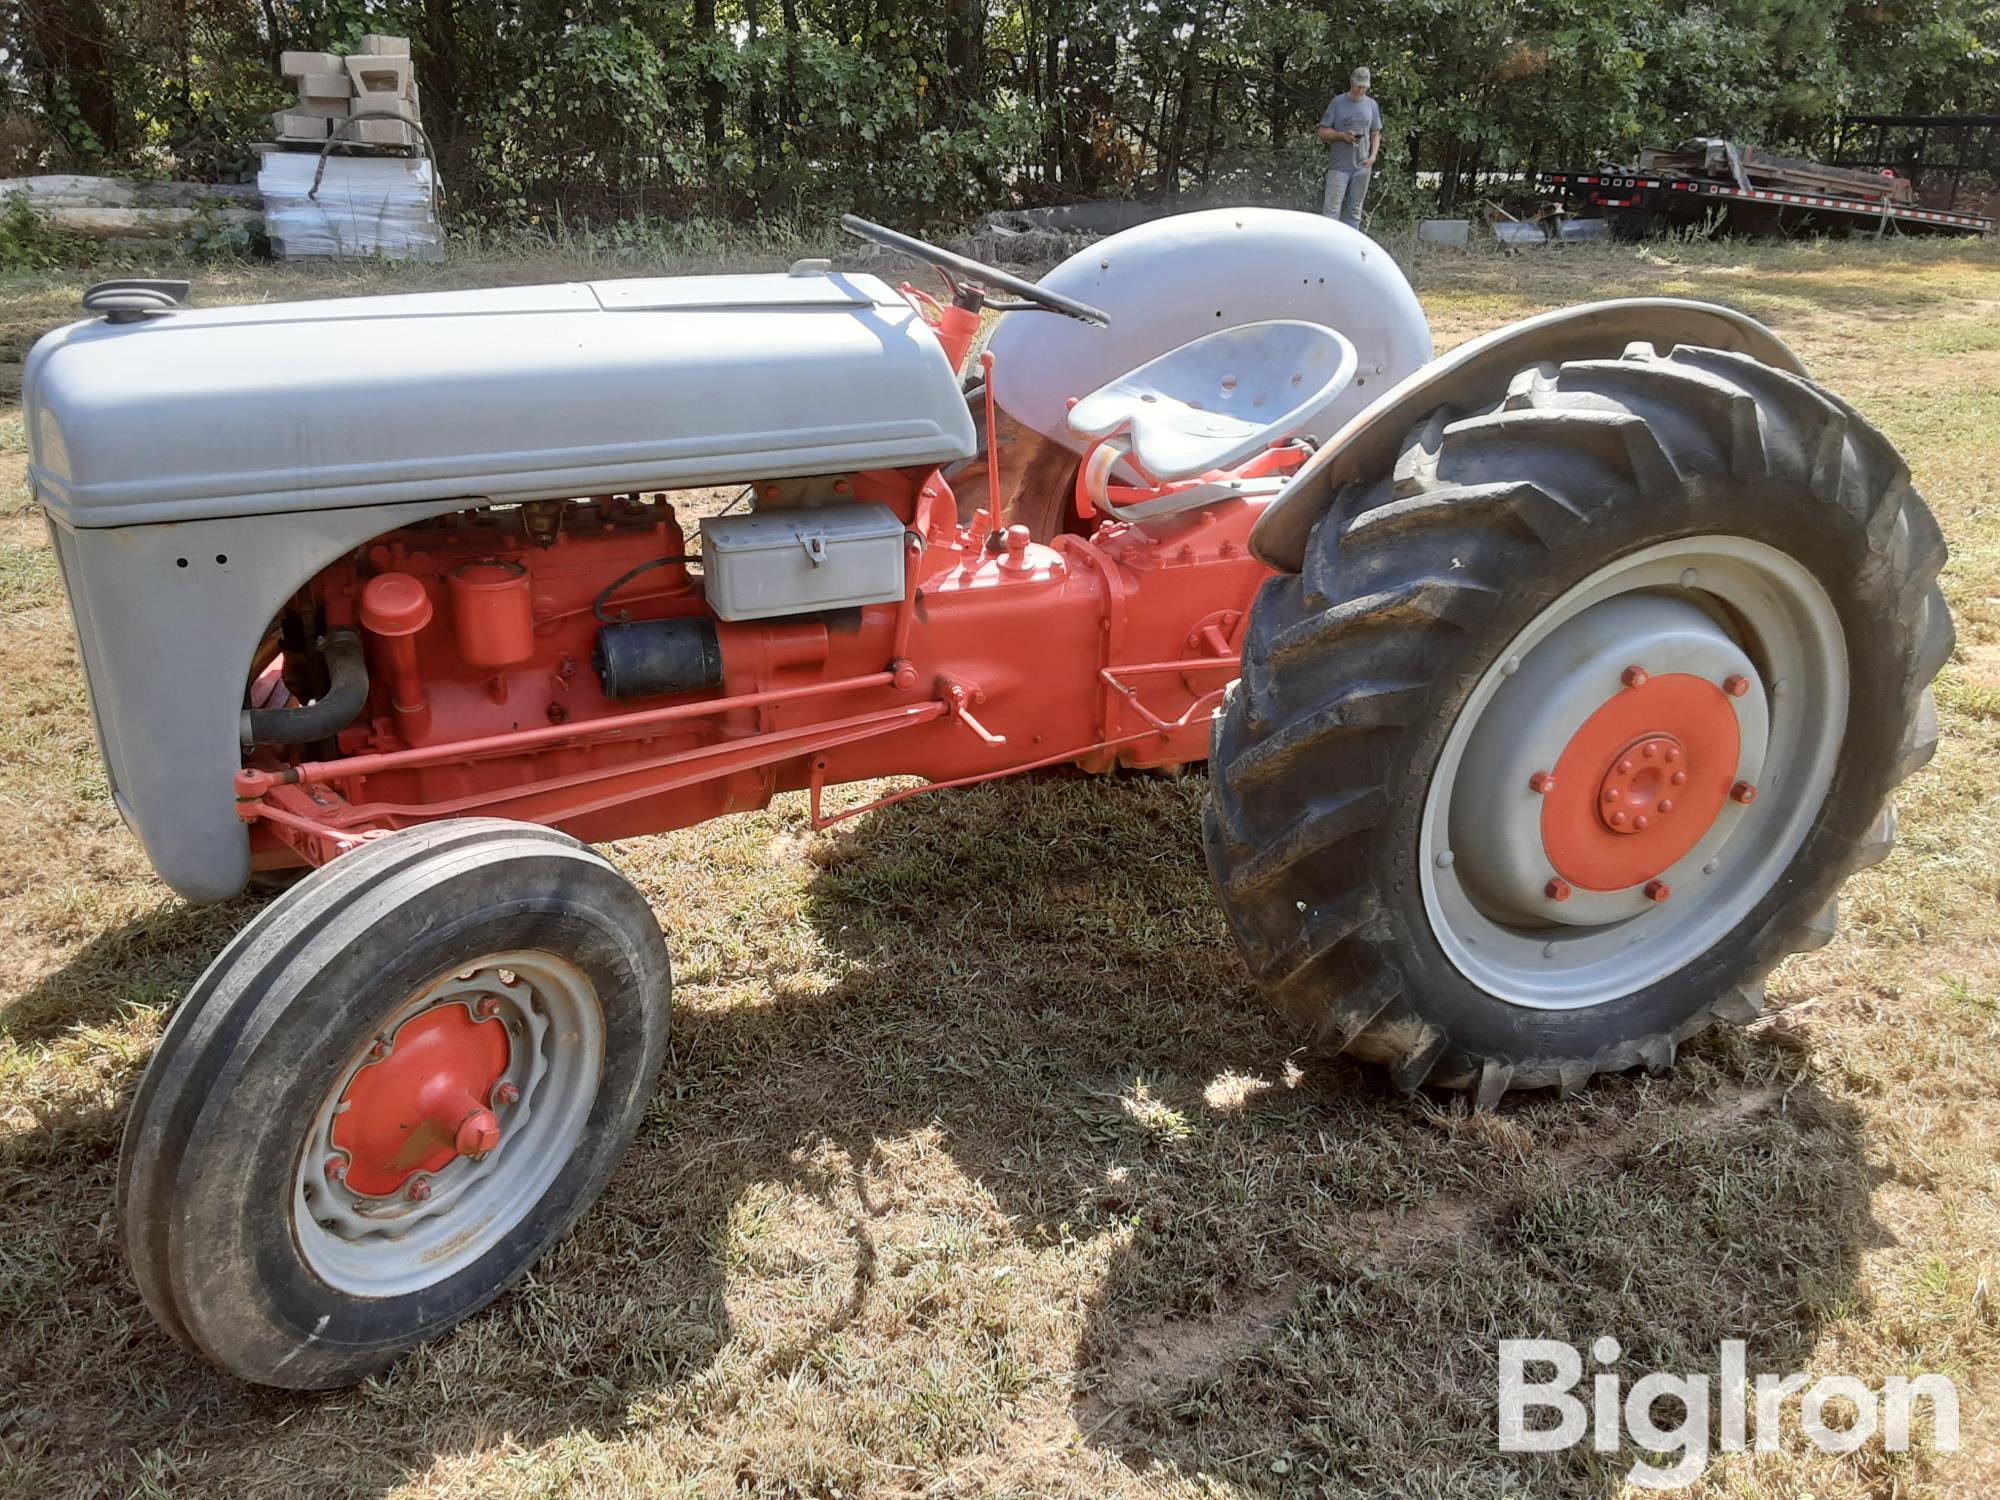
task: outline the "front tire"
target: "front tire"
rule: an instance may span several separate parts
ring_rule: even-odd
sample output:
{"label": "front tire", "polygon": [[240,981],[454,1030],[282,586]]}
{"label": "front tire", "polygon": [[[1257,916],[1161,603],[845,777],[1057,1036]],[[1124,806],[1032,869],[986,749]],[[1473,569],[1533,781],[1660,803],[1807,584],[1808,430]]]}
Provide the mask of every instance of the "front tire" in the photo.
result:
{"label": "front tire", "polygon": [[120,1153],[119,1209],[128,1262],[148,1305],[171,1333],[245,1380],[304,1390],[354,1384],[473,1313],[518,1279],[596,1198],[637,1130],[668,1043],[670,979],[662,935],[643,897],[600,856],[554,830],[486,819],[442,822],[378,839],[311,876],[267,906],[210,966],[177,1011],[140,1083]]}
{"label": "front tire", "polygon": [[1929,759],[1937,736],[1929,685],[1952,651],[1953,629],[1935,579],[1946,554],[1941,535],[1893,449],[1856,413],[1809,382],[1725,351],[1634,345],[1623,358],[1530,367],[1485,411],[1435,410],[1410,433],[1393,473],[1345,486],[1312,532],[1303,574],[1268,581],[1248,622],[1243,674],[1216,726],[1204,842],[1226,916],[1264,990],[1318,1048],[1388,1064],[1397,1085],[1473,1088],[1488,1107],[1510,1087],[1579,1086],[1597,1072],[1670,1065],[1680,1043],[1716,1019],[1748,1021],[1761,1011],[1764,975],[1781,957],[1828,941],[1839,886],[1890,850],[1894,786]]}

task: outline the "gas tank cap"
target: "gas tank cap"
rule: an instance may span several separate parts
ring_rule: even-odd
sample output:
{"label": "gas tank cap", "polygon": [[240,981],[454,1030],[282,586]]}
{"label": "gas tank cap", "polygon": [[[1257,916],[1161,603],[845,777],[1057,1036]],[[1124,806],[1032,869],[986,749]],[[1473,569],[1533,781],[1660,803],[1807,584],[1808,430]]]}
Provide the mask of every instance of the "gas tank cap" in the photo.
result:
{"label": "gas tank cap", "polygon": [[129,323],[167,314],[183,308],[191,285],[185,280],[130,278],[110,280],[93,285],[84,293],[82,301],[86,310],[101,313],[112,323]]}

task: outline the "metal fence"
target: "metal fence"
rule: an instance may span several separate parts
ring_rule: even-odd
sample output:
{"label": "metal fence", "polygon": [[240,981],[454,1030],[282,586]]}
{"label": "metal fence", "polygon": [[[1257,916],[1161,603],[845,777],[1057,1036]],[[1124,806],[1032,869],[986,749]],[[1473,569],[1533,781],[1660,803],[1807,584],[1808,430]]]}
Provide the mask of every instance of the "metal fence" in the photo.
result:
{"label": "metal fence", "polygon": [[1832,165],[1893,170],[1910,180],[1918,197],[1926,206],[1951,210],[1967,199],[1967,207],[1982,208],[2000,187],[2000,115],[1870,115],[1847,116],[1834,128],[1822,159]]}

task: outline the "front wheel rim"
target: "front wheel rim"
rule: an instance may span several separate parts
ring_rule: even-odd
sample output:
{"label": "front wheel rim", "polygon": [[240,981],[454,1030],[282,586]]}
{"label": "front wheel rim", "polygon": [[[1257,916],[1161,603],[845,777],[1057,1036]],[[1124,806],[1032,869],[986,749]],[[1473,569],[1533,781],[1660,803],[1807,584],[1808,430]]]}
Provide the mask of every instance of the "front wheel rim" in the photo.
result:
{"label": "front wheel rim", "polygon": [[[1433,933],[1451,964],[1478,988],[1512,1004],[1543,1010],[1575,1009],[1630,995],[1688,966],[1735,928],[1780,879],[1812,828],[1833,776],[1848,713],[1848,662],[1839,616],[1824,588],[1800,562],[1775,548],[1743,537],[1710,534],[1657,544],[1597,570],[1537,615],[1495,658],[1452,726],[1427,791],[1419,837],[1423,898]],[[1548,775],[1594,711],[1647,680],[1647,652],[1671,673],[1712,683],[1739,735],[1724,807],[1696,810],[1695,837],[1663,846],[1672,859],[1632,883],[1580,888],[1558,864],[1572,851],[1558,840],[1555,859],[1538,833],[1552,796],[1578,796],[1577,755],[1559,786]],[[1685,709],[1708,746],[1706,773],[1715,776],[1727,741],[1708,706]],[[1630,785],[1613,764],[1591,767],[1583,780],[1594,797]],[[1672,725],[1632,745],[1679,746]]]}
{"label": "front wheel rim", "polygon": [[[489,954],[445,974],[393,1007],[344,1061],[305,1134],[291,1185],[290,1214],[294,1240],[308,1268],[328,1285],[351,1296],[377,1298],[406,1295],[451,1279],[482,1258],[526,1220],[575,1153],[588,1125],[605,1059],[605,1019],[595,986],[575,963],[546,951],[516,950]],[[477,1033],[495,1025],[504,1029],[495,1067],[481,1074],[470,1120],[451,1122],[458,1132],[441,1165],[416,1167],[363,1159],[349,1113],[357,1106],[392,1113],[383,1123],[393,1130],[409,1112],[366,1092],[370,1067],[392,1067],[399,1037],[423,1043],[444,1026]]]}

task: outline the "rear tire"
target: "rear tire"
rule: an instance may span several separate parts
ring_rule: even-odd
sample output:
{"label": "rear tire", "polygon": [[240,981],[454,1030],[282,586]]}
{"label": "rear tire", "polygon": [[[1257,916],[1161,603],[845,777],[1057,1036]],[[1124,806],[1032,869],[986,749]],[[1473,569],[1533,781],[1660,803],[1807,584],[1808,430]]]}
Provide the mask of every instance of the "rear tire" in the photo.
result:
{"label": "rear tire", "polygon": [[[1832,936],[1836,893],[1852,872],[1886,857],[1894,835],[1893,787],[1931,758],[1937,734],[1929,684],[1952,652],[1953,628],[1935,579],[1946,554],[1941,534],[1892,447],[1850,408],[1808,382],[1733,353],[1636,345],[1621,358],[1525,368],[1494,407],[1433,412],[1412,430],[1393,473],[1342,488],[1312,534],[1302,574],[1269,580],[1250,614],[1241,679],[1216,722],[1204,839],[1232,933],[1271,1000],[1320,1049],[1387,1064],[1398,1087],[1471,1087],[1488,1107],[1512,1087],[1579,1086],[1597,1072],[1670,1065],[1679,1044],[1715,1020],[1746,1021],[1761,1013],[1764,975],[1785,955],[1821,946]],[[1514,762],[1527,730],[1478,735],[1507,675],[1581,693],[1566,657],[1533,656],[1534,644],[1597,596],[1578,587],[1595,578],[1625,614],[1588,613],[1565,640],[1616,652],[1618,622],[1661,611],[1704,661],[1743,660],[1751,708],[1734,708],[1746,761],[1768,728],[1774,795],[1701,824],[1714,864],[1674,866],[1692,881],[1650,903],[1619,876],[1571,897],[1545,842],[1511,836],[1541,803]],[[1584,733],[1538,696],[1512,712],[1525,725]],[[1795,642],[1764,596],[1783,584],[1800,600]],[[1630,942],[1631,961],[1589,968],[1576,954]],[[1782,682],[1771,661],[1789,652],[1821,669]],[[1564,795],[1599,796],[1596,762]],[[1530,974],[1537,945],[1554,966],[1546,983]],[[1689,560],[1665,580],[1651,557]]]}
{"label": "rear tire", "polygon": [[[634,1134],[654,1087],[668,1038],[670,979],[662,935],[643,897],[600,856],[555,830],[482,818],[433,824],[374,841],[309,877],[266,907],[215,960],[177,1010],[138,1088],[120,1152],[119,1211],[128,1262],[148,1306],[174,1335],[242,1379],[302,1390],[354,1384],[470,1315],[520,1277],[596,1198]],[[470,1070],[467,1096],[438,1134],[422,1135],[440,1075],[424,1046],[441,1044],[447,1065]],[[494,1135],[450,1133],[475,1115]],[[357,1143],[356,1132],[372,1124],[387,1146]],[[380,1096],[392,1076],[408,1096]],[[389,1064],[408,1037],[400,1073]]]}

